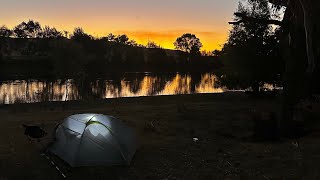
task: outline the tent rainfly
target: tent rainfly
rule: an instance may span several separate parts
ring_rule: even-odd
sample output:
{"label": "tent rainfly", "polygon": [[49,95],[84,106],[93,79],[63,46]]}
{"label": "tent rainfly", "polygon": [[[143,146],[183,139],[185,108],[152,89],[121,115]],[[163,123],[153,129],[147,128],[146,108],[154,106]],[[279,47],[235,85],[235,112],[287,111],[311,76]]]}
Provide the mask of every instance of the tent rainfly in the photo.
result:
{"label": "tent rainfly", "polygon": [[119,120],[113,117],[100,114],[78,114],[67,117],[57,128],[55,134],[55,140],[52,145],[48,149],[48,151],[56,155],[73,167],[84,166],[91,166],[104,165],[108,166],[117,165],[129,165],[131,160],[132,159],[137,148],[137,140],[133,130],[128,127]]}

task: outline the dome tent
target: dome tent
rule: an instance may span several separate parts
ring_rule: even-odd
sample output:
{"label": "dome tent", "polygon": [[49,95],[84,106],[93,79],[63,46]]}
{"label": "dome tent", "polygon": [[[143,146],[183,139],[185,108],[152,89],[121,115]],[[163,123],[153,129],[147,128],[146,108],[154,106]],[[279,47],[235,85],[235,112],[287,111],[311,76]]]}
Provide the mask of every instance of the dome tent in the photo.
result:
{"label": "dome tent", "polygon": [[108,165],[106,166],[117,165],[129,165],[131,160],[132,159],[137,148],[137,142],[136,137],[132,129],[131,129],[119,120],[113,117],[100,114],[78,114],[67,117],[57,128],[55,136],[56,139],[48,149],[48,151],[56,155],[68,163],[72,167],[85,166]]}

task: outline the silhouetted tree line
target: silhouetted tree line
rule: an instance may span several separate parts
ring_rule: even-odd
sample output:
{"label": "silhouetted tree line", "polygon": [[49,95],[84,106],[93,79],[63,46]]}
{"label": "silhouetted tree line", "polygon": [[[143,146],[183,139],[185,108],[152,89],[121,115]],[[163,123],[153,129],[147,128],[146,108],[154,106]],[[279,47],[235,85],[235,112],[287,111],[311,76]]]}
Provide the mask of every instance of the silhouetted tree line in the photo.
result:
{"label": "silhouetted tree line", "polygon": [[[16,26],[12,29],[10,29],[4,25],[0,27],[0,37],[28,38],[39,38],[50,39],[69,38],[76,41],[81,42],[91,40],[104,40],[110,42],[137,47],[152,48],[163,48],[155,42],[150,41],[145,45],[138,44],[135,40],[130,39],[127,35],[123,34],[119,35],[115,35],[111,33],[104,37],[100,38],[94,38],[93,36],[86,33],[84,31],[81,27],[76,27],[71,35],[68,31],[60,31],[53,27],[48,26],[42,27],[39,22],[32,20],[28,20],[30,21],[24,22],[24,21]],[[177,38],[177,39],[174,43],[175,48],[193,55],[201,55],[200,51],[202,44],[199,38],[197,38],[195,34],[186,33],[181,36]],[[202,54],[206,56],[211,56],[213,52],[207,52]]]}
{"label": "silhouetted tree line", "polygon": [[[39,22],[31,20],[27,22],[23,22],[11,29],[3,25],[0,29],[0,40],[2,45],[0,52],[3,53],[3,58],[11,67],[20,65],[24,63],[23,69],[19,67],[19,71],[28,72],[37,72],[39,68],[46,69],[45,72],[60,76],[72,74],[80,77],[89,72],[97,75],[112,71],[211,71],[219,65],[213,56],[201,57],[200,49],[202,46],[200,39],[193,34],[187,33],[178,38],[174,44],[177,50],[170,50],[164,49],[159,45],[153,41],[149,41],[146,46],[138,44],[136,41],[131,39],[126,34],[115,35],[111,33],[104,37],[97,38],[87,33],[80,27],[75,28],[73,32],[60,31],[53,27],[48,26],[42,27]],[[29,64],[19,60],[28,60]],[[7,72],[10,73],[10,68],[5,68]]]}

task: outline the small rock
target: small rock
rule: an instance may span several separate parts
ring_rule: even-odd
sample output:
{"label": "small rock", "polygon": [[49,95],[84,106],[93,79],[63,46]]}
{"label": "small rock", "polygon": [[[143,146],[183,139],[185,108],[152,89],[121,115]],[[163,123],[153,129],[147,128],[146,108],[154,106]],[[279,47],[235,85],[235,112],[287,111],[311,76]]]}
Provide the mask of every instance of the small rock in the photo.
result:
{"label": "small rock", "polygon": [[194,142],[197,142],[199,139],[195,137],[193,139]]}

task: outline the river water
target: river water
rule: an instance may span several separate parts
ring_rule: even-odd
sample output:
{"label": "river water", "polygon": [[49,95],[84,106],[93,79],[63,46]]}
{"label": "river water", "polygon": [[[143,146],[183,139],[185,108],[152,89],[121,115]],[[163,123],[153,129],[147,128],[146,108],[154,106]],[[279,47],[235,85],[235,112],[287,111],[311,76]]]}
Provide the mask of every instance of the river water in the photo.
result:
{"label": "river water", "polygon": [[145,96],[171,95],[201,93],[223,93],[225,88],[217,87],[217,79],[215,75],[211,73],[184,74],[176,73],[152,73],[144,72],[142,73],[125,73],[120,75],[112,76],[105,78],[80,80],[78,79],[66,79],[44,80],[28,79],[14,80],[0,81],[0,104],[28,103],[48,101],[60,101],[79,100],[85,97],[104,98],[134,97]]}

